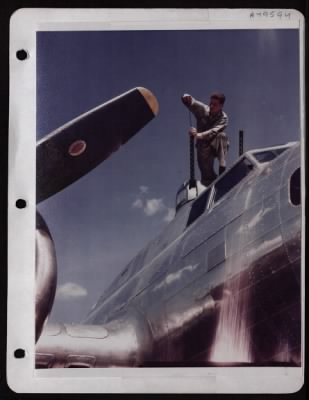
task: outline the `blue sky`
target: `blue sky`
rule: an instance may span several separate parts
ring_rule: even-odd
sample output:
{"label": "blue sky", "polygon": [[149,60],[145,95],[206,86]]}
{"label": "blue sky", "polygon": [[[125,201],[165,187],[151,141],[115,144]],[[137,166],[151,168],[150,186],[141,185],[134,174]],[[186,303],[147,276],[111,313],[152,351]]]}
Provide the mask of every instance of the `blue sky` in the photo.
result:
{"label": "blue sky", "polygon": [[226,96],[225,110],[231,120],[227,131],[231,145],[228,157],[228,165],[236,160],[238,152],[238,131],[243,128],[245,150],[300,140],[299,93],[299,63],[298,30],[199,30],[192,31],[64,32],[40,32],[37,36],[37,135],[38,139],[80,114],[134,87],[143,86],[151,90],[156,96],[160,105],[159,115],[109,159],[77,182],[39,205],[39,210],[47,222],[55,242],[58,262],[58,292],[50,320],[73,322],[81,320],[103,291],[136,253],[166,226],[173,213],[176,192],[181,183],[189,177],[188,141],[189,115],[180,100],[182,94],[188,93],[207,103],[211,91],[223,91]]}

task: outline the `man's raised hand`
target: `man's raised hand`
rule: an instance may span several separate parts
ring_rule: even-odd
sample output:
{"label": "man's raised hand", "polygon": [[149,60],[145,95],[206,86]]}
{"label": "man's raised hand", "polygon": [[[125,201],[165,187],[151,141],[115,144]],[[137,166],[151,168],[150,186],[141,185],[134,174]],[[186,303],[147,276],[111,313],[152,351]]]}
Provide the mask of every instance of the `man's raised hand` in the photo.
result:
{"label": "man's raised hand", "polygon": [[192,103],[192,96],[188,94],[184,94],[182,97],[182,102],[187,106],[191,105]]}

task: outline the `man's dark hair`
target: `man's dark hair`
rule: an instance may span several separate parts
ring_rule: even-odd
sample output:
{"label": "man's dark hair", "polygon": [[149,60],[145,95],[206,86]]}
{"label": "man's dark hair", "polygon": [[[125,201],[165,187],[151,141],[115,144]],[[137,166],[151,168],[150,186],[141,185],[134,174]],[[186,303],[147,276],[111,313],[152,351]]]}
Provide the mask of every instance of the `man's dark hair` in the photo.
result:
{"label": "man's dark hair", "polygon": [[213,92],[215,93],[212,93],[210,97],[211,99],[215,99],[219,101],[221,105],[222,104],[223,105],[225,101],[225,95],[223,93],[217,92]]}

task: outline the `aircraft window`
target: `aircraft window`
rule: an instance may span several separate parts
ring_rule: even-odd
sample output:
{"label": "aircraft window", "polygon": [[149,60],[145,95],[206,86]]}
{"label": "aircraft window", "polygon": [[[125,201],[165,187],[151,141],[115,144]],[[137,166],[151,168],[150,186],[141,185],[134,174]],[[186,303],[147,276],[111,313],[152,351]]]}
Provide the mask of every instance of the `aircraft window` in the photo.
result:
{"label": "aircraft window", "polygon": [[193,223],[201,214],[203,214],[206,208],[208,199],[209,197],[210,190],[208,190],[203,193],[200,196],[193,204],[188,218],[187,227]]}
{"label": "aircraft window", "polygon": [[215,188],[215,193],[214,202],[216,202],[229,191],[235,186],[246,176],[250,173],[253,168],[252,163],[248,159],[244,158],[239,162],[232,168],[216,183]]}
{"label": "aircraft window", "polygon": [[254,156],[260,164],[261,163],[268,162],[272,160],[285,151],[288,148],[279,148],[281,149],[276,149],[254,153]]}
{"label": "aircraft window", "polygon": [[301,194],[300,175],[300,168],[298,168],[292,175],[290,179],[290,195],[291,203],[295,206],[296,206],[300,205],[301,199]]}
{"label": "aircraft window", "polygon": [[177,193],[176,196],[176,212],[185,204],[189,201],[194,200],[197,196],[197,187],[190,187],[190,183],[189,182],[185,182],[180,188]]}

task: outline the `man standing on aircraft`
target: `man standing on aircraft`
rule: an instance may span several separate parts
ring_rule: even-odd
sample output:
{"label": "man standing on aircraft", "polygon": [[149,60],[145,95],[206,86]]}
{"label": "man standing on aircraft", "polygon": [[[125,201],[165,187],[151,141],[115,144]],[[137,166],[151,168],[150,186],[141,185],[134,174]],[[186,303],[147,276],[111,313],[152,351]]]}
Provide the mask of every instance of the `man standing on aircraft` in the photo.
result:
{"label": "man standing on aircraft", "polygon": [[196,139],[197,157],[198,165],[201,172],[201,181],[203,185],[207,186],[216,179],[217,175],[214,171],[214,159],[218,157],[219,163],[219,174],[224,173],[226,166],[226,156],[229,146],[228,138],[224,131],[228,124],[228,115],[223,111],[223,107],[225,100],[224,94],[218,92],[211,94],[209,106],[201,102],[194,99],[191,95],[187,94],[182,96],[182,101],[191,112],[195,115],[197,122],[197,128],[190,127],[189,134]]}

